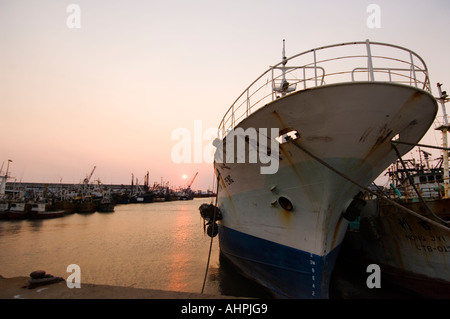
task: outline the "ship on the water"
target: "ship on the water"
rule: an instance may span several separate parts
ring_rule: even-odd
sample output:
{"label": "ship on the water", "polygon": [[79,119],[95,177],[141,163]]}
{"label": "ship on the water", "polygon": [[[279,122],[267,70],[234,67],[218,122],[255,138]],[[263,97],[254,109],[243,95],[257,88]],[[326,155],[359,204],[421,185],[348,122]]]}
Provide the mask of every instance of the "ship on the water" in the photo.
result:
{"label": "ship on the water", "polygon": [[448,100],[448,95],[440,90],[441,84],[438,83],[439,96],[437,100],[441,102],[443,113],[443,119],[436,119],[436,129],[442,132],[442,156],[434,160],[430,158],[432,154],[424,150],[423,146],[419,148],[420,159],[399,159],[391,165],[387,173],[389,177],[387,190],[382,189],[363,205],[359,216],[352,222],[344,240],[343,251],[346,256],[357,255],[361,262],[378,264],[383,271],[384,280],[404,290],[419,296],[429,298],[450,298],[450,221],[449,170],[447,136],[449,125],[445,105]]}
{"label": "ship on the water", "polygon": [[424,135],[432,124],[437,112],[437,103],[432,95],[427,68],[422,58],[411,50],[396,45],[366,41],[327,45],[286,58],[283,40],[283,57],[281,62],[271,67],[256,79],[236,100],[227,111],[219,126],[220,137],[217,141],[214,165],[218,180],[217,205],[221,212],[218,228],[220,250],[242,273],[265,287],[277,298],[328,298],[330,279],[348,224],[343,214],[358,197],[361,188],[370,185],[397,157],[392,145],[393,140],[400,142],[397,147],[401,155],[406,154]]}

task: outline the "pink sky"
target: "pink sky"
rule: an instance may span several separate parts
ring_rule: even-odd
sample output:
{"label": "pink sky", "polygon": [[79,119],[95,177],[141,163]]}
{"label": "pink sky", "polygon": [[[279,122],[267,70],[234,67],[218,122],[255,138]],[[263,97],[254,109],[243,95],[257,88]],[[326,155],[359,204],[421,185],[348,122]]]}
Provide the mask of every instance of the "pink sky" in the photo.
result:
{"label": "pink sky", "polygon": [[[262,0],[228,1],[76,1],[80,8],[81,29],[69,29],[66,23],[68,1],[1,1],[0,6],[0,81],[1,135],[0,162],[12,161],[10,169],[13,177],[24,182],[57,182],[78,183],[96,166],[93,179],[99,179],[104,183],[129,184],[133,173],[141,182],[146,172],[150,171],[150,182],[164,180],[175,186],[183,186],[199,171],[192,188],[206,190],[213,187],[213,169],[210,163],[173,163],[170,151],[177,142],[170,139],[175,128],[183,127],[193,131],[194,120],[201,120],[204,128],[217,127],[225,112],[235,99],[257,76],[280,60],[282,39],[286,39],[288,56],[316,47],[342,42],[371,40],[401,45],[414,51],[423,57],[428,66],[435,96],[437,97],[436,82],[444,82],[444,89],[450,90],[450,76],[448,60],[450,28],[448,22],[450,7],[449,1],[375,1],[381,8],[381,29],[369,29],[366,23],[368,2],[354,1],[266,1]],[[425,143],[440,143],[439,137],[431,132]]]}

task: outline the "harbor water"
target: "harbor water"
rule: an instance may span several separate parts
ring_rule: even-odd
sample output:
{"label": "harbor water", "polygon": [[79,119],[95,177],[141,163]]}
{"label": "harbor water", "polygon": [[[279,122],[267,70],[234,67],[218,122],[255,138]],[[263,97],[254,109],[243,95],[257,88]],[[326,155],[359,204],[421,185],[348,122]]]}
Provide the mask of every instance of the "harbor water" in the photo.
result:
{"label": "harbor water", "polygon": [[67,279],[73,271],[67,272],[67,267],[72,264],[80,266],[81,284],[86,283],[200,293],[204,289],[205,294],[238,296],[245,297],[266,297],[267,293],[253,283],[237,274],[219,255],[218,237],[214,237],[205,286],[203,286],[210,249],[211,238],[205,234],[198,207],[203,203],[211,203],[211,198],[196,198],[195,200],[115,205],[115,212],[109,213],[69,214],[60,218],[41,220],[0,220],[0,275],[6,278],[29,275],[33,270],[44,270],[49,274]]}
{"label": "harbor water", "polygon": [[[203,222],[198,209],[202,203],[210,203],[215,199],[207,198],[197,198],[193,200],[115,205],[115,212],[109,213],[69,214],[60,218],[40,220],[0,220],[0,275],[6,278],[25,276],[36,270],[44,270],[48,274],[68,279],[73,270],[69,265],[75,264],[79,266],[81,275],[81,288],[84,283],[198,293],[202,291],[206,294],[256,298],[271,298],[270,294],[263,288],[239,274],[220,254],[218,236],[213,239],[209,264],[208,259],[210,251],[211,238],[205,233]],[[331,298],[404,298],[409,296],[386,287],[383,282],[383,289],[369,290],[365,284],[367,275],[363,269],[351,268],[349,264],[338,262],[332,280]],[[205,273],[207,273],[204,287]]]}

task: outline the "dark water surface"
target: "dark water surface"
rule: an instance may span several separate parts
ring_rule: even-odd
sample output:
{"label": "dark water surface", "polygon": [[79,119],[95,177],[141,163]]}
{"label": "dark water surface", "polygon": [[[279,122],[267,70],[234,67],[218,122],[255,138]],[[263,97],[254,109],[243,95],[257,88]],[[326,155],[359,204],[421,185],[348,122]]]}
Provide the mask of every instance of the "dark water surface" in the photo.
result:
{"label": "dark water surface", "polygon": [[[49,274],[67,279],[71,273],[67,272],[68,265],[77,264],[81,271],[81,284],[88,283],[189,292],[201,292],[205,275],[211,239],[204,233],[203,224],[198,208],[203,203],[211,203],[211,198],[199,198],[191,201],[180,201],[140,204],[116,205],[114,213],[69,214],[61,218],[42,220],[0,220],[0,274],[4,277],[27,276],[34,270],[44,270]],[[218,237],[214,237],[212,250],[204,293],[218,295],[229,295],[251,297],[264,297],[268,294],[235,272],[219,255]]]}
{"label": "dark water surface", "polygon": [[[61,218],[42,220],[0,220],[0,275],[7,278],[19,276],[28,276],[34,270],[44,270],[49,274],[67,279],[72,272],[67,272],[67,267],[72,264],[79,265],[81,272],[81,284],[86,283],[200,293],[203,286],[211,239],[204,233],[202,220],[198,209],[201,204],[211,202],[210,198],[200,198],[190,201],[180,201],[139,204],[116,205],[114,213],[69,214]],[[260,298],[271,298],[266,290],[242,276],[225,260],[220,255],[218,237],[214,237],[204,294]],[[354,262],[347,263],[339,259],[332,278],[331,299],[350,298],[376,299],[381,298],[404,298],[409,296],[387,288],[383,283],[383,289],[369,290],[365,284],[367,275],[363,269],[354,267]]]}

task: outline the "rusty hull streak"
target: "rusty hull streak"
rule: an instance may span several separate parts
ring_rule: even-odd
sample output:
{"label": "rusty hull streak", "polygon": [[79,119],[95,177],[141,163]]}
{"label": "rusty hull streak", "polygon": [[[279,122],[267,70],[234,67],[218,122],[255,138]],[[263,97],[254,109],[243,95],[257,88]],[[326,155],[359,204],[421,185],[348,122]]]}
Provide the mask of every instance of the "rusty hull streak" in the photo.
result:
{"label": "rusty hull streak", "polygon": [[[304,185],[306,183],[297,169],[292,159],[292,156],[287,148],[289,148],[291,144],[287,143],[285,144],[280,144],[280,150],[289,163],[289,165],[297,178],[300,184]],[[335,247],[338,235],[338,231],[343,220],[343,216],[341,215],[333,231],[333,238],[331,247]],[[287,126],[277,111],[273,111],[274,115],[277,117],[281,124],[285,128],[282,130],[297,130],[300,135],[300,131]],[[289,222],[292,215],[292,212],[287,211],[283,209],[282,216],[285,221]],[[329,141],[331,140],[331,138],[325,137],[311,137],[310,140],[319,139]],[[314,201],[314,196],[310,194],[306,191],[307,189],[305,188],[305,195],[309,196],[311,201]],[[326,252],[327,246],[326,241],[324,248]],[[324,225],[321,226],[324,227]]]}
{"label": "rusty hull streak", "polygon": [[[295,165],[291,159],[292,155],[288,153],[289,152],[285,149],[285,145],[287,144],[280,144],[279,147],[281,151],[288,161],[290,166],[294,172],[297,177],[298,177],[299,181],[301,181],[301,178],[299,173],[295,167]],[[293,130],[292,128],[288,127],[287,126],[282,119],[278,112],[274,110],[273,113],[277,118],[280,122],[282,127],[283,127],[280,131],[280,132],[288,130]]]}
{"label": "rusty hull streak", "polygon": [[[292,159],[292,155],[288,149],[286,149],[291,147],[289,143],[284,143],[286,144],[281,144],[280,143],[279,148],[281,152],[285,157],[298,180],[301,185],[302,185],[306,184],[304,180],[299,172],[296,167],[295,164]],[[273,111],[274,115],[277,117],[280,122],[283,129],[287,129],[288,128],[279,114],[275,111]],[[307,192],[304,193],[309,195],[310,201],[314,201],[314,196],[312,196]],[[301,134],[299,130],[295,129],[299,134]]]}
{"label": "rusty hull streak", "polygon": [[288,130],[286,129],[292,130],[292,128],[288,127],[279,114],[275,109],[273,112],[273,113],[277,118],[280,122],[281,123],[282,129],[280,129],[280,132],[286,131],[287,132],[285,133],[290,132],[285,130]]}
{"label": "rusty hull streak", "polygon": [[[402,131],[394,133],[389,127],[387,122],[379,131],[379,135],[374,145],[369,151],[364,158],[365,159],[369,158],[379,147],[381,145],[388,139],[392,139],[396,134],[401,134]],[[401,117],[402,111],[405,108],[413,101],[419,98],[425,94],[417,91],[411,94],[411,95],[403,105],[400,109],[400,113],[395,118],[391,120],[392,123],[396,118]],[[409,127],[417,124],[417,120],[412,120],[404,130],[408,129]],[[362,138],[364,140],[367,138],[366,134],[371,132],[366,131],[360,139],[361,142]]]}
{"label": "rusty hull streak", "polygon": [[392,136],[391,139],[394,135],[393,134],[392,135],[393,131],[392,129],[388,129],[388,124],[385,124],[379,131],[378,136],[379,134],[379,136],[376,141],[374,147],[375,147],[383,143],[391,136]]}
{"label": "rusty hull streak", "polygon": [[338,235],[338,230],[339,230],[344,219],[343,215],[341,214],[337,223],[336,224],[333,234],[332,241],[330,247],[330,251],[336,247],[336,243]]}
{"label": "rusty hull streak", "polygon": [[360,143],[364,143],[369,135],[370,135],[374,128],[373,127],[369,127],[363,134],[359,140]]}
{"label": "rusty hull streak", "polygon": [[290,226],[292,216],[292,212],[284,209],[283,207],[282,209],[282,213],[281,215],[284,221],[286,221]]}

